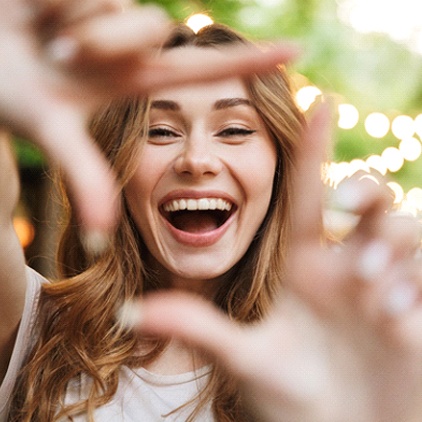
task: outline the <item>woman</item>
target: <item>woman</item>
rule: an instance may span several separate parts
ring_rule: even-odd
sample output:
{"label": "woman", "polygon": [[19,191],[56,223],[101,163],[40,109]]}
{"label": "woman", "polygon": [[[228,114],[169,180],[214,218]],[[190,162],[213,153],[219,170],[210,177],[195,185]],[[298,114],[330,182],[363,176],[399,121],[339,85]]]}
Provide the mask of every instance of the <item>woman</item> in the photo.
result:
{"label": "woman", "polygon": [[[208,366],[208,360],[181,344],[146,337],[140,339],[116,320],[116,310],[124,303],[145,292],[162,288],[185,289],[209,297],[232,318],[244,322],[253,322],[265,315],[282,278],[286,234],[288,229],[293,151],[302,131],[303,119],[293,101],[284,71],[279,69],[266,76],[255,76],[247,82],[237,79],[221,83],[158,92],[147,101],[123,101],[98,114],[91,125],[93,135],[115,170],[124,193],[121,209],[122,219],[106,251],[94,261],[86,254],[79,238],[78,222],[73,209],[69,210],[69,222],[60,245],[59,262],[64,281],[42,285],[40,297],[37,303],[39,276],[29,272],[30,285],[22,326],[33,312],[37,312],[34,344],[13,392],[10,420],[51,420],[83,414],[91,419],[122,418],[129,420],[159,420],[162,414],[170,413],[172,418],[210,420],[246,420],[235,386],[222,368]],[[196,36],[184,26],[175,32],[165,47],[168,58],[190,49],[207,48],[213,53],[215,46],[242,45],[247,42],[227,28],[216,25],[205,29]],[[187,390],[180,390],[185,397],[171,402],[171,392],[151,410],[152,396],[158,392],[140,393],[132,400],[128,391],[153,388],[158,376],[169,375],[178,383],[188,380]],[[17,349],[22,339],[19,333]]]}
{"label": "woman", "polygon": [[[27,269],[29,283],[27,302],[10,367],[19,367],[23,347],[36,312],[34,343],[14,389],[10,420],[94,419],[99,420],[161,420],[166,414],[170,420],[248,420],[247,407],[253,407],[264,420],[309,421],[375,421],[374,410],[382,410],[379,420],[408,420],[401,397],[391,392],[418,376],[413,359],[396,359],[410,355],[384,353],[390,349],[367,334],[368,315],[353,323],[355,298],[367,291],[357,257],[369,254],[373,239],[386,230],[366,232],[383,215],[386,199],[367,190],[355,211],[363,215],[362,224],[346,253],[334,253],[319,246],[319,167],[322,156],[321,140],[324,122],[320,114],[305,137],[293,188],[293,152],[303,132],[303,119],[292,100],[283,71],[278,70],[266,76],[244,81],[233,79],[223,83],[159,91],[147,101],[123,101],[98,114],[92,124],[93,135],[115,169],[124,193],[121,209],[122,219],[105,253],[93,260],[84,250],[78,234],[78,222],[73,209],[69,209],[69,222],[60,246],[60,265],[64,281],[43,285],[38,303],[40,277]],[[214,353],[237,376],[234,380],[222,366],[211,365],[207,355],[193,350],[184,343],[135,334],[126,328],[124,311],[118,319],[115,314],[123,304],[144,293],[168,289],[186,290],[213,301],[227,316],[248,327],[242,331],[220,319],[204,318],[203,308],[189,314],[190,302],[183,301],[185,312],[169,300],[157,318],[146,304],[145,333],[176,334]],[[171,57],[187,51],[219,45],[244,43],[243,39],[224,27],[212,26],[196,36],[184,28],[174,33],[163,56]],[[292,198],[296,206],[289,260],[286,300],[265,318],[283,279]],[[386,392],[399,399],[400,418],[386,404]],[[414,247],[392,242],[404,257]],[[406,403],[413,405],[416,388],[412,388]],[[375,376],[366,377],[369,362]],[[334,281],[340,281],[341,293],[333,287]],[[297,205],[307,199],[309,210]],[[333,300],[327,300],[326,292],[334,291]],[[355,341],[366,347],[347,347]],[[312,312],[302,310],[310,303]],[[10,375],[5,380],[6,386],[11,384]],[[263,318],[262,325],[252,324]]]}

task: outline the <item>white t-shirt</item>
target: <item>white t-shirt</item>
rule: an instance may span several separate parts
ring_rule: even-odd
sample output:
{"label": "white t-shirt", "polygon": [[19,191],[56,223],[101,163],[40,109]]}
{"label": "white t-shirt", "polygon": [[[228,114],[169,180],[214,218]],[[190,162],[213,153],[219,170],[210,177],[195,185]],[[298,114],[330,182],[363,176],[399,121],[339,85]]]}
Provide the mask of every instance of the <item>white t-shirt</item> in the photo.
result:
{"label": "white t-shirt", "polygon": [[[211,368],[208,366],[195,371],[177,375],[166,376],[154,374],[142,368],[134,369],[123,366],[120,373],[118,389],[114,397],[110,402],[96,410],[94,416],[96,421],[102,422],[115,421],[133,422],[137,421],[148,422],[168,421],[173,422],[184,422],[196,406],[196,400],[173,413],[171,412],[194,399],[207,383]],[[28,286],[26,295],[25,306],[16,342],[5,378],[0,388],[0,422],[6,422],[8,409],[10,405],[11,394],[17,377],[18,372],[33,341],[30,337],[35,320],[41,283],[46,282],[44,278],[28,267],[27,274]],[[89,385],[89,378],[83,375],[80,380],[74,380],[68,386],[65,399],[67,404],[73,403],[86,396],[86,392]],[[211,408],[211,403],[207,405],[196,419],[201,422],[215,422]],[[74,418],[74,422],[84,422],[86,418],[82,416]]]}

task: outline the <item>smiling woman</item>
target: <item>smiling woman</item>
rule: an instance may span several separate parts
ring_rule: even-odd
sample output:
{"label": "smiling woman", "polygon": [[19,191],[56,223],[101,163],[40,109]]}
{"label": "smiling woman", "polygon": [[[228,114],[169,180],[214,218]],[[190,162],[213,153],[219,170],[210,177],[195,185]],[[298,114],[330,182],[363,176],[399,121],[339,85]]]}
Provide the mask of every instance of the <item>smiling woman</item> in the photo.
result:
{"label": "smiling woman", "polygon": [[[112,104],[97,115],[91,125],[93,135],[115,170],[123,191],[121,207],[122,219],[106,251],[94,260],[84,250],[79,234],[75,211],[68,206],[69,221],[61,242],[59,254],[63,281],[41,285],[38,275],[31,274],[35,290],[41,290],[38,307],[37,337],[15,388],[12,409],[13,420],[57,420],[64,417],[78,418],[88,416],[89,420],[159,420],[166,415],[171,415],[172,420],[229,421],[248,420],[236,385],[226,371],[186,345],[175,341],[139,336],[124,327],[116,317],[116,311],[125,303],[148,291],[171,288],[188,290],[210,299],[233,319],[247,323],[260,319],[267,313],[283,278],[286,241],[289,232],[293,151],[301,137],[304,121],[291,96],[288,79],[282,67],[265,75],[162,90],[144,100],[126,100]],[[225,45],[248,44],[246,40],[224,26],[211,25],[195,34],[184,25],[176,29],[164,47],[164,56],[177,56],[181,50],[204,48],[220,51]]]}
{"label": "smiling woman", "polygon": [[[193,284],[197,283],[196,279],[218,279],[237,263],[249,247],[268,210],[277,163],[276,146],[257,111],[250,101],[248,92],[242,80],[230,80],[225,82],[161,91],[152,98],[148,139],[139,154],[139,167],[125,189],[129,208],[148,250],[157,262],[169,271],[170,277],[179,276],[190,279]],[[214,206],[216,210],[199,211],[198,206]],[[170,208],[170,204],[180,208],[176,211],[163,213],[163,209]]]}

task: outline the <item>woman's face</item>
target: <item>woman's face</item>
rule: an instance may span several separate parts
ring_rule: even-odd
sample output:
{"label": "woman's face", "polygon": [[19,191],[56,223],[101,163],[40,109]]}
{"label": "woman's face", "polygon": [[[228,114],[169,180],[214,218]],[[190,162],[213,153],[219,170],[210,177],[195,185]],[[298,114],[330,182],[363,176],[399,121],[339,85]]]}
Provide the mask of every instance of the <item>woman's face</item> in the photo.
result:
{"label": "woman's face", "polygon": [[268,210],[277,160],[276,148],[263,122],[251,103],[245,85],[238,78],[232,80],[161,91],[152,97],[149,131],[147,142],[140,152],[137,171],[126,187],[125,192],[131,213],[152,258],[151,265],[174,286],[185,283],[218,278],[237,263],[249,247]]}

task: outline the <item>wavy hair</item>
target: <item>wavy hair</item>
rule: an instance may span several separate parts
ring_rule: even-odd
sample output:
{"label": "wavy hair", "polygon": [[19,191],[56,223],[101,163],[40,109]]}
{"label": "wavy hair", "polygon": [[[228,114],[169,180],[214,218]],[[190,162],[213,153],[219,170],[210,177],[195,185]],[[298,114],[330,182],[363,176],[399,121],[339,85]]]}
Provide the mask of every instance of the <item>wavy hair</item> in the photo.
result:
{"label": "wavy hair", "polygon": [[[149,290],[165,288],[148,270],[145,259],[146,249],[128,210],[123,196],[121,203],[122,218],[108,249],[99,259],[93,260],[86,254],[80,240],[77,219],[66,195],[64,195],[66,226],[59,245],[58,256],[60,280],[42,287],[38,315],[35,344],[16,384],[10,416],[10,421],[54,421],[84,413],[92,422],[95,408],[111,400],[117,390],[120,366],[138,367],[153,361],[166,348],[166,341],[153,338],[140,339],[138,335],[122,327],[116,319],[116,309],[126,301],[131,300]],[[277,148],[278,160],[271,201],[266,217],[245,255],[228,273],[215,298],[216,305],[225,311],[231,318],[247,324],[263,318],[271,306],[275,294],[280,288],[283,278],[285,254],[290,224],[290,209],[293,166],[293,152],[300,140],[304,124],[304,118],[295,105],[285,70],[281,66],[265,75],[255,75],[245,81],[251,100],[269,131]],[[111,104],[96,115],[91,124],[92,135],[114,168],[123,189],[136,167],[135,159],[148,125],[148,99],[127,99]],[[247,420],[234,382],[224,369],[217,366],[213,370],[208,385],[200,395],[199,405],[189,419],[193,421],[201,407],[211,400],[215,417],[219,421]],[[202,48],[219,48],[224,45],[251,44],[246,39],[223,25],[214,24],[204,28],[196,34],[183,25],[176,28],[163,48],[170,49],[191,46]],[[93,379],[89,396],[79,403],[66,405],[64,401],[67,385],[72,380],[79,380],[83,373]],[[139,356],[139,342],[144,353]]]}

